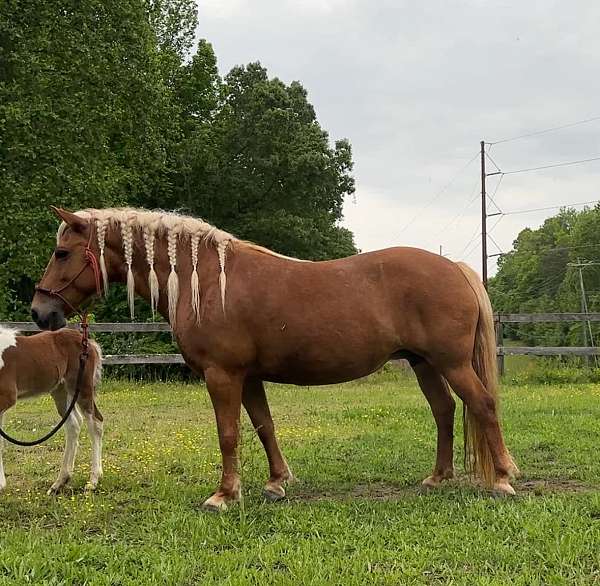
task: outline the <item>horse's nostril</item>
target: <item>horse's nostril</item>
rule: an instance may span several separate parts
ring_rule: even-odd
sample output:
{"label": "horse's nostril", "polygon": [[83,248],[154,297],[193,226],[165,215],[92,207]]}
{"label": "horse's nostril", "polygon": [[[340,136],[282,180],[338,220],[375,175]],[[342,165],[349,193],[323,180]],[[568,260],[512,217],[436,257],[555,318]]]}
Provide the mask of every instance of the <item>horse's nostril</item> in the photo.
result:
{"label": "horse's nostril", "polygon": [[38,321],[39,316],[37,310],[33,309],[31,311],[31,316],[33,321],[37,323]]}

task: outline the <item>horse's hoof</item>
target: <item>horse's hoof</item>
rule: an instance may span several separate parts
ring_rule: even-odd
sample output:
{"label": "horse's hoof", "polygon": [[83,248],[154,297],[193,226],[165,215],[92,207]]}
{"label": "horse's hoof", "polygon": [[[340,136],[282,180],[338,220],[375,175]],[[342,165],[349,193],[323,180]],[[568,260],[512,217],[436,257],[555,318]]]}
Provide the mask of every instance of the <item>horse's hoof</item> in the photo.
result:
{"label": "horse's hoof", "polygon": [[98,483],[87,482],[84,488],[84,492],[89,493],[95,492],[98,486]]}
{"label": "horse's hoof", "polygon": [[506,481],[498,482],[493,485],[492,492],[494,496],[502,497],[515,496],[516,494],[514,488]]}
{"label": "horse's hoof", "polygon": [[422,488],[427,489],[431,489],[439,487],[441,483],[440,480],[435,479],[433,476],[429,476],[423,480],[421,484]]}
{"label": "horse's hoof", "polygon": [[50,487],[47,492],[47,496],[54,496],[58,495],[64,485],[56,486],[54,485]]}
{"label": "horse's hoof", "polygon": [[277,502],[281,501],[285,499],[285,492],[282,487],[280,490],[281,492],[266,487],[263,491],[263,497],[269,502]]}
{"label": "horse's hoof", "polygon": [[205,512],[218,513],[225,512],[228,508],[227,502],[224,497],[215,495],[213,495],[203,503],[202,508]]}
{"label": "horse's hoof", "polygon": [[202,510],[206,512],[216,514],[225,512],[228,508],[226,504],[224,503],[219,504],[219,505],[206,502],[202,504]]}

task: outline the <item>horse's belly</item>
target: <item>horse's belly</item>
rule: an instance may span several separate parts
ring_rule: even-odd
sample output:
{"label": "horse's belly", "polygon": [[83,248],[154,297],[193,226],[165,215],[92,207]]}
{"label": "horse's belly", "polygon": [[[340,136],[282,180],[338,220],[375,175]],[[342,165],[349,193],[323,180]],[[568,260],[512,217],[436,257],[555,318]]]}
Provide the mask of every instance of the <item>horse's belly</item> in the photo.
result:
{"label": "horse's belly", "polygon": [[260,375],[262,379],[274,382],[301,385],[322,385],[346,382],[369,375],[385,364],[391,352],[352,354],[341,354],[337,352],[331,353],[324,351],[318,355],[311,353],[297,353],[261,370]]}

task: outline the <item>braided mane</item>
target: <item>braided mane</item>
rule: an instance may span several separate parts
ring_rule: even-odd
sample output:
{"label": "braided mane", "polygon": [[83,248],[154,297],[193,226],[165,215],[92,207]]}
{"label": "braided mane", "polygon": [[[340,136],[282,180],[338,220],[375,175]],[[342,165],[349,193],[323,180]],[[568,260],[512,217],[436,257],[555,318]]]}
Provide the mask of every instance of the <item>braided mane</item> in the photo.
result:
{"label": "braided mane", "polygon": [[[179,276],[177,272],[177,254],[182,251],[184,241],[188,243],[188,249],[192,262],[192,271],[190,283],[192,294],[192,306],[196,319],[200,321],[200,290],[197,271],[198,257],[198,248],[201,242],[214,245],[218,255],[220,273],[219,278],[223,311],[225,307],[226,276],[225,272],[226,256],[229,245],[234,241],[241,242],[231,234],[219,229],[203,220],[170,212],[152,211],[130,208],[110,208],[106,209],[87,209],[76,212],[77,215],[95,224],[100,254],[100,266],[104,282],[104,291],[108,292],[108,280],[104,254],[106,233],[109,226],[120,231],[123,248],[124,259],[127,266],[127,281],[128,301],[132,320],[134,316],[134,279],[132,270],[133,256],[133,239],[136,232],[142,234],[149,271],[150,304],[154,315],[158,304],[159,286],[157,275],[154,268],[155,260],[155,239],[166,234],[170,272],[166,285],[168,300],[169,319],[171,326],[175,326],[177,305],[179,297]],[[59,241],[67,226],[63,221],[58,229],[57,241]]]}

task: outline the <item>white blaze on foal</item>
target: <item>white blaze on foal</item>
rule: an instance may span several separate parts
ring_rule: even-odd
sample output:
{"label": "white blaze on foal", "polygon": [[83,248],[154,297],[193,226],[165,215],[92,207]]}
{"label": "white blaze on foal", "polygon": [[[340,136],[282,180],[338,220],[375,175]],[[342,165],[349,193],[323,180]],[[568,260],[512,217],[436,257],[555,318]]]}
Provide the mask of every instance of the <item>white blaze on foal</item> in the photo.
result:
{"label": "white blaze on foal", "polygon": [[[75,330],[63,329],[53,332],[44,332],[31,336],[20,336],[17,332],[0,327],[0,425],[2,425],[4,413],[18,400],[49,392],[54,400],[58,411],[61,416],[65,413],[75,393],[81,348],[81,334]],[[89,355],[82,378],[82,385],[76,406],[65,423],[65,449],[59,476],[48,492],[55,493],[67,483],[72,476],[82,420],[86,420],[92,444],[92,455],[91,474],[88,488],[94,489],[102,475],[102,448],[103,418],[95,403],[96,388],[101,378],[102,357],[100,347],[90,340]],[[0,438],[0,491],[6,486],[2,455],[4,440]]]}

